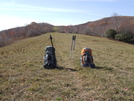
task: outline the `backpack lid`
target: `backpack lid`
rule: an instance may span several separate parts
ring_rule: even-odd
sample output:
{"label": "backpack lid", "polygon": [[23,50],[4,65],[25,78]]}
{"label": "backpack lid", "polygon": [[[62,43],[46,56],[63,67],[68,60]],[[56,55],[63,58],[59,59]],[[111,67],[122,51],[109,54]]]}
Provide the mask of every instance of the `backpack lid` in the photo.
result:
{"label": "backpack lid", "polygon": [[81,54],[82,56],[86,54],[86,53],[90,53],[88,54],[92,55],[92,50],[89,48],[83,48],[81,52]]}
{"label": "backpack lid", "polygon": [[55,48],[52,46],[46,46],[45,49],[45,54],[47,52],[54,53],[55,52]]}
{"label": "backpack lid", "polygon": [[92,50],[90,48],[84,47],[86,48],[82,48],[85,50]]}

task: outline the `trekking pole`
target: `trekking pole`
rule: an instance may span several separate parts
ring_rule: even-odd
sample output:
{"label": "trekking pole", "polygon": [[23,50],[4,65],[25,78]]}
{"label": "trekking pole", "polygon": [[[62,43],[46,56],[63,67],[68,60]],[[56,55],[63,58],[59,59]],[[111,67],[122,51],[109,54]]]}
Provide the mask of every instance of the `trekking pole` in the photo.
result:
{"label": "trekking pole", "polygon": [[73,43],[73,35],[72,37],[72,42],[70,50],[72,51]]}
{"label": "trekking pole", "polygon": [[73,36],[73,42],[74,40],[73,45],[73,50],[75,50],[75,44],[76,36],[77,35]]}
{"label": "trekking pole", "polygon": [[73,39],[72,41],[70,51],[70,59],[72,59],[72,49]]}
{"label": "trekking pole", "polygon": [[53,47],[52,37],[51,34],[49,39],[51,40],[51,43]]}
{"label": "trekking pole", "polygon": [[75,43],[76,35],[74,36],[72,36],[72,42],[70,52],[71,57],[70,55],[71,60],[72,58],[72,53],[75,48]]}
{"label": "trekking pole", "polygon": [[71,47],[71,51],[75,49],[75,43],[76,35],[74,36],[72,36],[72,42]]}
{"label": "trekking pole", "polygon": [[74,58],[74,54],[75,46],[76,35],[74,36],[73,37],[73,51],[72,58]]}

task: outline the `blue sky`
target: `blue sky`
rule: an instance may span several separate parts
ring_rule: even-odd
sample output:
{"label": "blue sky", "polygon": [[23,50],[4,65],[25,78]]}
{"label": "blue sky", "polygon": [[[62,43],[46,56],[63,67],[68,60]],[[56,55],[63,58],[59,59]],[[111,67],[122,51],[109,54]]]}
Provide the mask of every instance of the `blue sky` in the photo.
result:
{"label": "blue sky", "polygon": [[55,25],[73,25],[85,23],[85,22],[98,20],[105,17],[109,17],[116,13],[119,15],[126,16],[134,16],[134,0],[0,0],[0,30],[3,30],[16,27],[23,26],[24,26],[32,22],[34,22],[41,23],[39,22],[49,23]]}

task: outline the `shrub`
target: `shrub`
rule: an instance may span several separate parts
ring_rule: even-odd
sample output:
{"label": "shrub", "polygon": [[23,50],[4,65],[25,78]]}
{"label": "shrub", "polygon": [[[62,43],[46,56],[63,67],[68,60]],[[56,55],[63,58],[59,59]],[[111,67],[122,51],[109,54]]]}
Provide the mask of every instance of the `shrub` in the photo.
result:
{"label": "shrub", "polygon": [[115,34],[115,39],[120,41],[127,42],[132,42],[134,37],[133,38],[134,35],[130,32],[127,31],[116,35]]}
{"label": "shrub", "polygon": [[104,36],[108,38],[114,39],[114,38],[117,33],[114,29],[109,29],[105,32]]}

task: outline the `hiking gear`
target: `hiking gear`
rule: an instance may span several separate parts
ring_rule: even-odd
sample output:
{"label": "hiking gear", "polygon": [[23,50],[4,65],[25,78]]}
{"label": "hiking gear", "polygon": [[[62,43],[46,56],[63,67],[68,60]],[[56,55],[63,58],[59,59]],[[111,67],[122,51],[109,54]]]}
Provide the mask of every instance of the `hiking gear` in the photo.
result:
{"label": "hiking gear", "polygon": [[76,35],[72,36],[72,42],[71,47],[71,51],[75,49],[75,45]]}
{"label": "hiking gear", "polygon": [[44,68],[49,69],[56,68],[57,66],[56,62],[55,49],[53,46],[52,38],[53,39],[51,35],[50,34],[50,38],[49,38],[51,42],[51,44],[52,46],[46,46],[45,50],[44,63]]}
{"label": "hiking gear", "polygon": [[52,38],[51,34],[49,39],[51,40],[51,45],[53,46]]}
{"label": "hiking gear", "polygon": [[47,46],[45,49],[44,63],[44,68],[49,69],[56,68],[57,67],[56,64],[55,49],[53,46]]}
{"label": "hiking gear", "polygon": [[[76,40],[76,35],[74,35],[72,36],[72,44],[71,44],[71,49],[70,49],[70,59],[72,59],[73,57],[72,55],[74,53],[74,50],[75,50],[75,40]],[[72,52],[73,52],[73,53]]]}
{"label": "hiking gear", "polygon": [[81,65],[84,67],[88,67],[95,68],[95,64],[93,62],[92,50],[89,48],[83,48],[81,52],[81,57],[82,55],[81,60]]}

